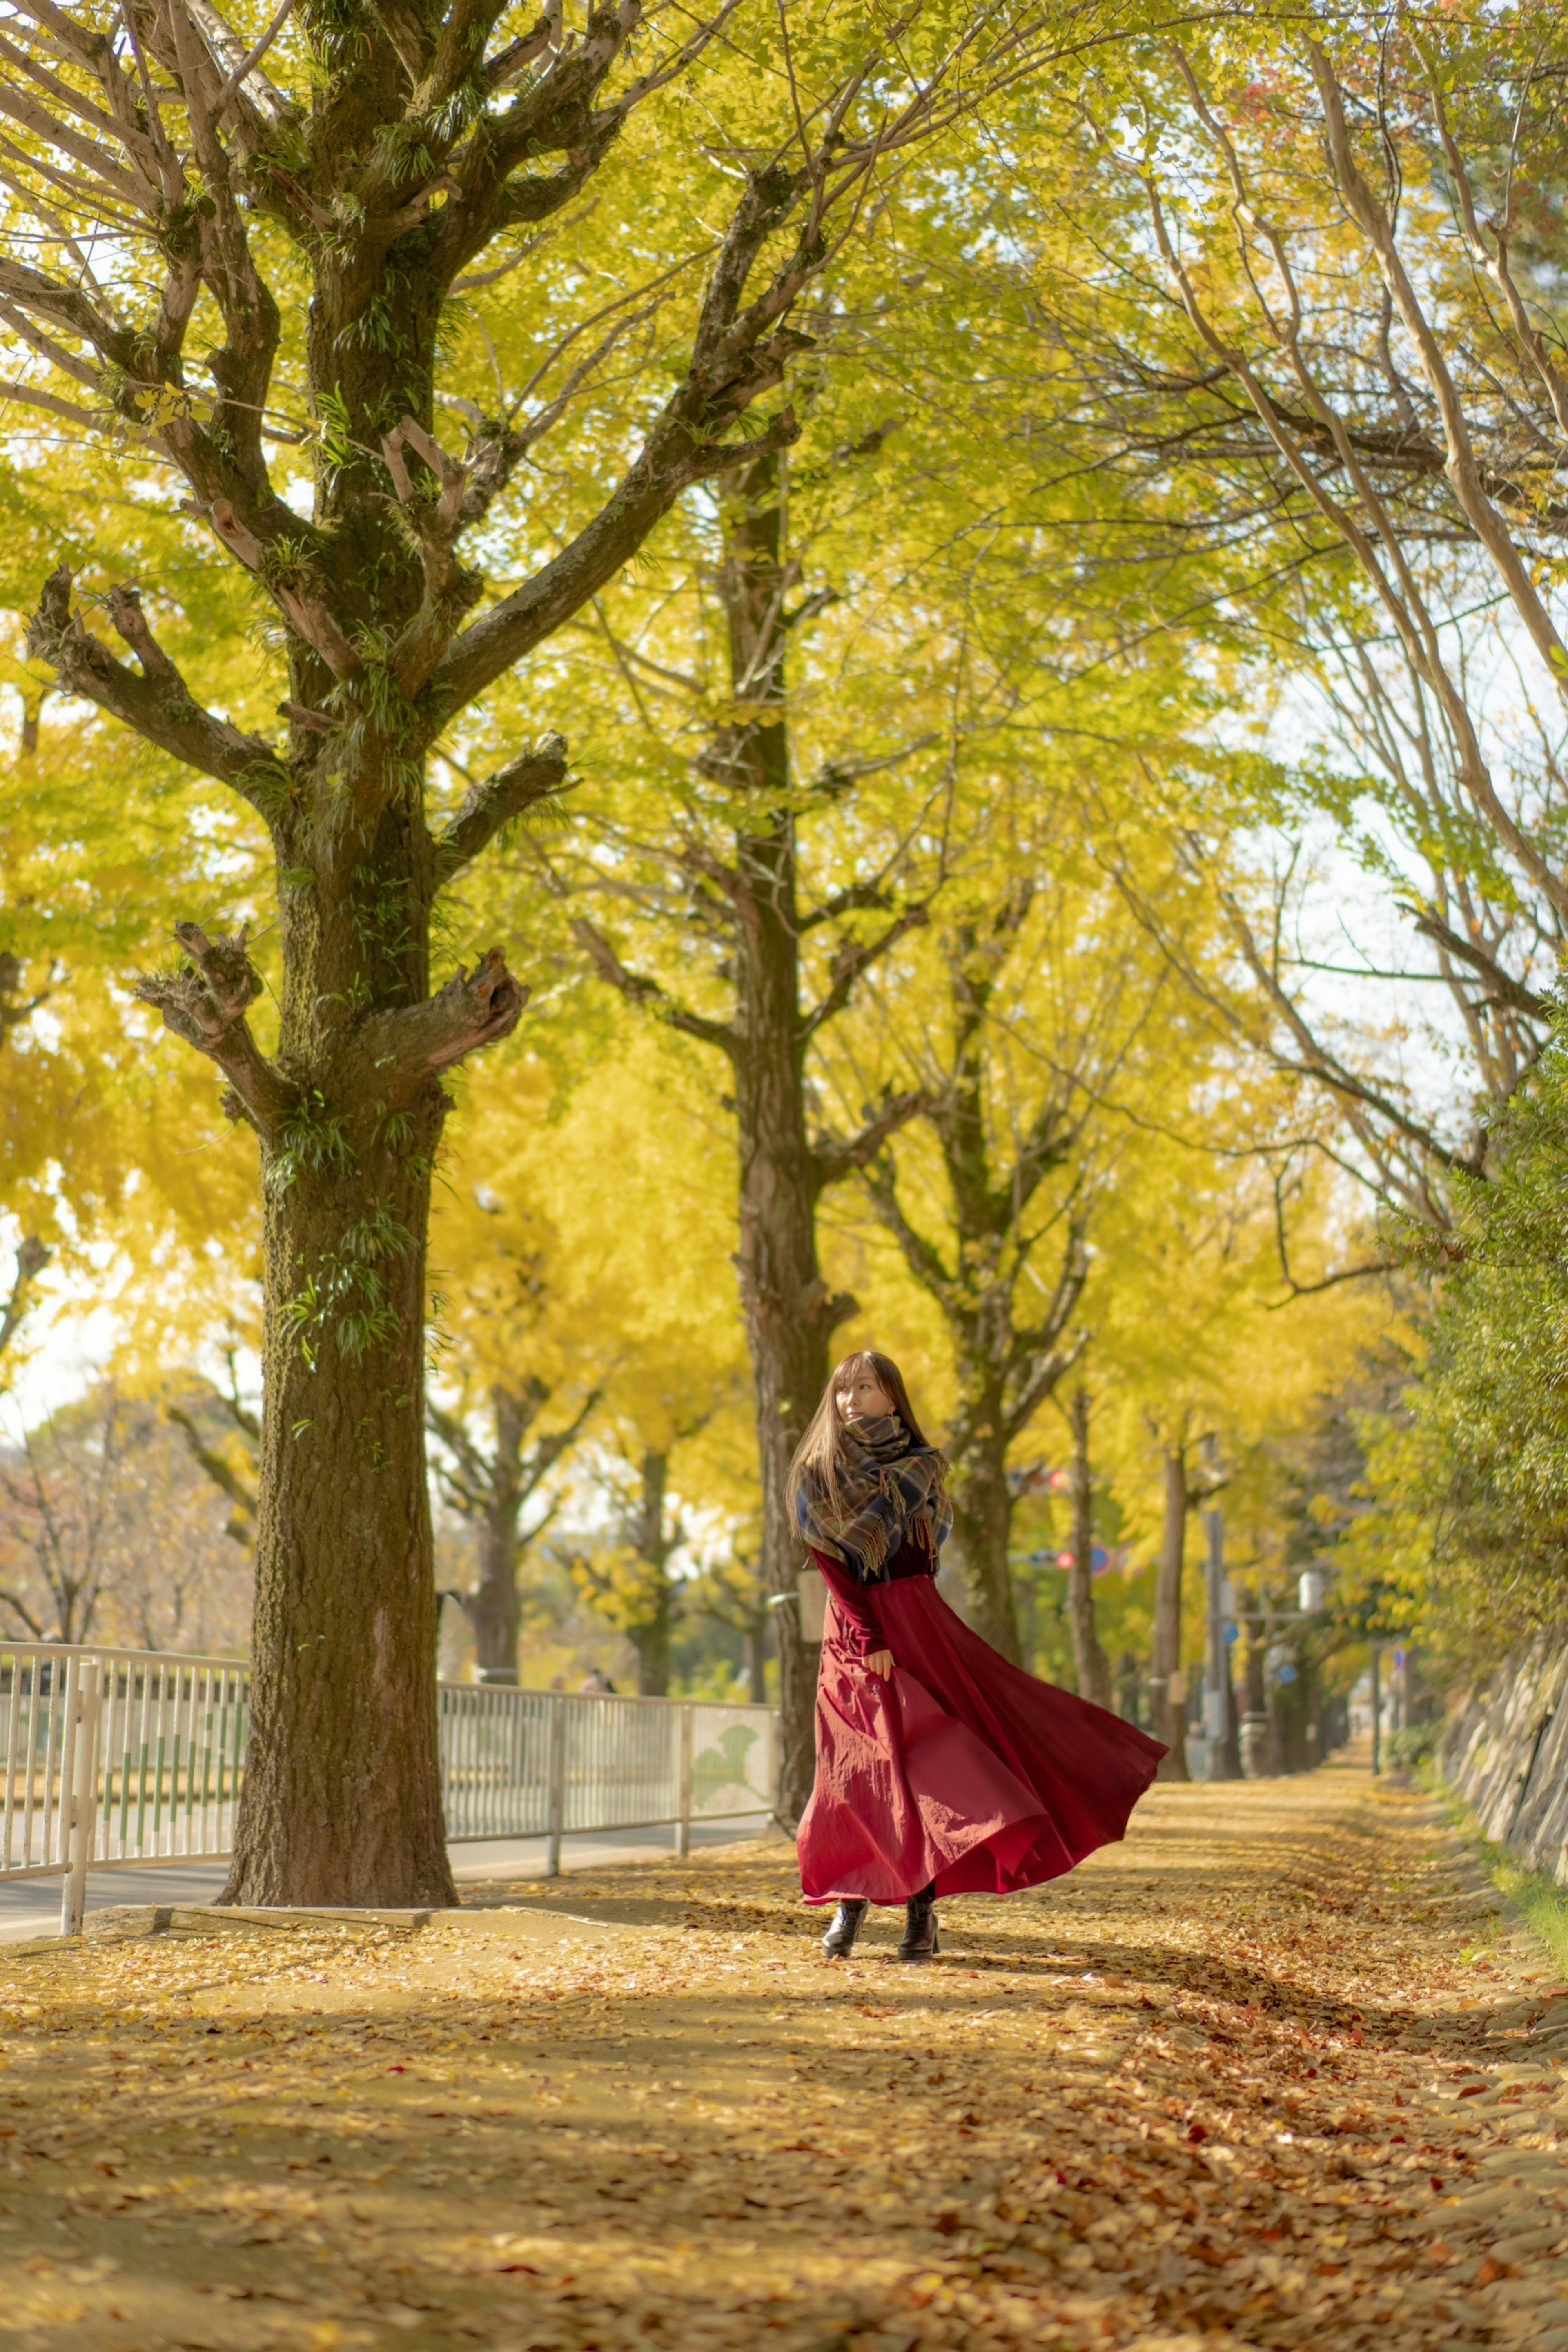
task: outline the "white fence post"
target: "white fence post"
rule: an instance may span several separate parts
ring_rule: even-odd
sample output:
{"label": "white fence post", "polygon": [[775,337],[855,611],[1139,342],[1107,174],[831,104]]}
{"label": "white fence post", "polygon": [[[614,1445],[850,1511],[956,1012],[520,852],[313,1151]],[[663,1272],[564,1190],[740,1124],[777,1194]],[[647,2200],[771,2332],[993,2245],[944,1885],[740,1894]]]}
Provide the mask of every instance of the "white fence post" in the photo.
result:
{"label": "white fence post", "polygon": [[692,1803],[693,1712],[691,1703],[686,1702],[681,1705],[679,1727],[679,1790],[676,1853],[683,1860],[689,1854]]}
{"label": "white fence post", "polygon": [[552,1701],[547,1802],[547,1840],[545,1876],[552,1878],[560,1875],[566,1794],[567,1710],[563,1695],[553,1695]]}
{"label": "white fence post", "polygon": [[68,1751],[61,1791],[67,1816],[65,1855],[67,1867],[62,1887],[61,1936],[79,1937],[84,1927],[86,1879],[96,1831],[103,1668],[99,1659],[72,1660],[68,1694]]}

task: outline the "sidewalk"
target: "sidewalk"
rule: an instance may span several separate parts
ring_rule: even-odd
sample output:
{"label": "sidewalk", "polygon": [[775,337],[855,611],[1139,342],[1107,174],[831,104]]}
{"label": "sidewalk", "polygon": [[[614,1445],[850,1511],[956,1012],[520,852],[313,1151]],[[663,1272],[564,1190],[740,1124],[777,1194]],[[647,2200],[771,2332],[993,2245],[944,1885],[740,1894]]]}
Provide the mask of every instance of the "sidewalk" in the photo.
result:
{"label": "sidewalk", "polygon": [[[87,1915],[127,1905],[206,1905],[215,1902],[227,1877],[226,1863],[156,1865],[94,1871],[88,1877]],[[448,1849],[458,1886],[473,1881],[542,1879],[545,1864],[545,1841],[533,1839],[458,1843]],[[563,1840],[562,1866],[563,1874],[643,1861],[671,1849],[674,1831],[662,1827],[650,1830],[595,1832]],[[58,1932],[61,1904],[59,1879],[0,1881],[0,1946]],[[729,1822],[691,1825],[694,1851],[756,1838],[765,1826],[765,1816]]]}
{"label": "sidewalk", "polygon": [[1452,2345],[1568,2352],[1568,2105],[1560,2076],[1568,1995],[1426,1803],[1342,1766],[1296,1780],[1152,1790],[1127,1842],[1036,1895],[944,1906],[942,1956],[923,1969],[899,1966],[888,1913],[850,1964],[827,1963],[780,1843],[580,1871],[566,1882],[469,1881],[465,1908],[422,1929],[258,1927],[180,1912],[171,1933],[0,1956],[0,2342],[22,2352],[1433,2352]]}

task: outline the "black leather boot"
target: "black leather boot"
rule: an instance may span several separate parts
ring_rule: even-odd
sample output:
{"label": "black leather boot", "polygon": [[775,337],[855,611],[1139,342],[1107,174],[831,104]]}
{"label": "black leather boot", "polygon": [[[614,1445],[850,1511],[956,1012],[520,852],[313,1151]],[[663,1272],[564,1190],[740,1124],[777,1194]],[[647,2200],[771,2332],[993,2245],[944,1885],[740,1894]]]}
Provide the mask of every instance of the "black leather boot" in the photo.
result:
{"label": "black leather boot", "polygon": [[868,1906],[867,1900],[840,1900],[833,1922],[822,1940],[823,1948],[829,1957],[847,1957],[852,1950]]}
{"label": "black leather boot", "polygon": [[924,1962],[935,1956],[940,1948],[939,1925],[935,1909],[935,1883],[908,1900],[906,1909],[906,1929],[898,1948],[898,1959],[909,1962]]}

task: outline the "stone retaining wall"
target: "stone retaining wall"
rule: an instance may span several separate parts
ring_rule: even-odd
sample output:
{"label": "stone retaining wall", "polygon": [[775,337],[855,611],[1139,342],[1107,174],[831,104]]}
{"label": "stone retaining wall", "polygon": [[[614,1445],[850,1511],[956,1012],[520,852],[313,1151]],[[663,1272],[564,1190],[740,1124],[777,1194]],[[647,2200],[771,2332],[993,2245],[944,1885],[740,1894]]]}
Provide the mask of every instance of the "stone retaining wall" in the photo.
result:
{"label": "stone retaining wall", "polygon": [[1531,1866],[1568,1884],[1568,1649],[1552,1641],[1540,1645],[1470,1693],[1450,1720],[1436,1754],[1438,1768],[1447,1784],[1474,1809],[1484,1834]]}

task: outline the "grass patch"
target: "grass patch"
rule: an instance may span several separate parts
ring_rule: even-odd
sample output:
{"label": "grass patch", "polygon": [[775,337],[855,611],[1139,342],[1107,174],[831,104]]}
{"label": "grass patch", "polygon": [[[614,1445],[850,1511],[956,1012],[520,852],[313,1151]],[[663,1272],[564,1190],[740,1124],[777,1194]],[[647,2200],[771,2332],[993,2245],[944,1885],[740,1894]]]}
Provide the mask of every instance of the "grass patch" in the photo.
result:
{"label": "grass patch", "polygon": [[1489,1858],[1488,1866],[1496,1883],[1512,1903],[1568,1981],[1568,1891],[1543,1873],[1524,1866],[1500,1849],[1490,1849],[1498,1857],[1495,1863]]}
{"label": "grass patch", "polygon": [[1505,1847],[1484,1836],[1471,1810],[1429,1767],[1421,1767],[1413,1777],[1444,1804],[1451,1825],[1461,1833],[1479,1863],[1568,1980],[1568,1889],[1545,1873],[1523,1864]]}

